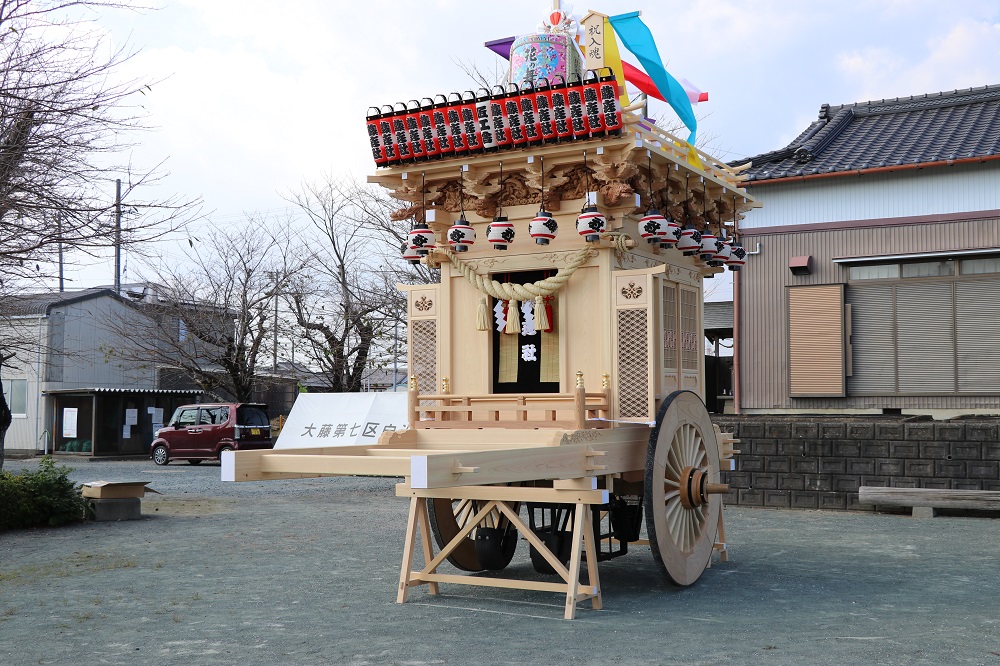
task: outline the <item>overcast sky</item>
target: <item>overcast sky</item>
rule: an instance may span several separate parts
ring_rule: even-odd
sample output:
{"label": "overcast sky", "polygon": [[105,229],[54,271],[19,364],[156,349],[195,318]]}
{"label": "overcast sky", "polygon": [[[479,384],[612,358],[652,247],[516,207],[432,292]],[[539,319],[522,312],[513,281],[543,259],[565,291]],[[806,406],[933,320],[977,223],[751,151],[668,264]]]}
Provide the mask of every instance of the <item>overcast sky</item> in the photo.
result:
{"label": "overcast sky", "polygon": [[[467,89],[470,81],[456,62],[461,59],[491,70],[500,60],[482,45],[485,41],[533,31],[552,4],[537,0],[320,1],[316,0],[169,0],[158,12],[110,12],[97,20],[116,44],[129,43],[141,50],[121,75],[162,79],[144,99],[154,131],[144,135],[133,161],[150,166],[166,158],[166,188],[183,196],[203,196],[206,211],[217,221],[239,223],[246,211],[279,215],[288,206],[281,195],[328,174],[361,178],[374,171],[363,122],[367,107]],[[610,15],[637,10],[651,29],[669,71],[708,92],[711,100],[698,106],[699,134],[709,152],[728,161],[783,147],[815,118],[822,103],[839,104],[1000,83],[1000,4],[994,0],[898,0],[821,2],[784,0],[706,0],[630,2],[606,0],[598,4],[573,3],[574,14],[592,9]],[[93,269],[74,273],[74,288],[110,283],[111,276]],[[669,112],[663,103],[654,102],[652,113]]]}

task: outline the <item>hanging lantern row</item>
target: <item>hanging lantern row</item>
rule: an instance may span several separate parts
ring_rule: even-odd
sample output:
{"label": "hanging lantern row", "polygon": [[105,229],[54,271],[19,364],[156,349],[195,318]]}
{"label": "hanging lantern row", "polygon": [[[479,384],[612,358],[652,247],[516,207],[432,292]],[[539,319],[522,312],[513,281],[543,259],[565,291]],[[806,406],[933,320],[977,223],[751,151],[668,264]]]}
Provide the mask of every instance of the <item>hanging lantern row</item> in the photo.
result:
{"label": "hanging lantern row", "polygon": [[[747,253],[739,242],[718,238],[709,230],[702,232],[689,225],[682,229],[672,220],[666,219],[653,208],[640,221],[641,236],[652,245],[658,245],[662,249],[675,248],[686,256],[695,256],[713,267],[728,266],[731,271],[738,271],[745,265]],[[414,264],[436,247],[434,234],[424,222],[417,222],[409,234],[409,242],[403,242],[401,250],[404,259]],[[585,205],[577,220],[577,231],[587,242],[597,242],[606,228],[606,219],[594,204]],[[496,250],[506,250],[513,242],[516,234],[514,226],[505,215],[497,215],[487,227],[487,240]],[[545,245],[556,238],[558,226],[550,211],[540,210],[529,224],[529,234],[538,244]],[[464,212],[448,230],[448,241],[454,251],[463,253],[475,242],[476,232],[466,219]],[[654,224],[656,229],[655,233],[649,233]]]}
{"label": "hanging lantern row", "polygon": [[622,134],[622,113],[618,98],[618,85],[610,67],[599,70],[588,70],[583,79],[572,75],[569,83],[560,75],[555,83],[542,78],[537,86],[530,82],[494,86],[492,90],[468,91],[379,107],[368,107],[367,128],[371,150],[377,166],[382,167],[517,148],[526,146]]}
{"label": "hanging lantern row", "polygon": [[[685,256],[696,256],[711,267],[728,266],[731,271],[739,271],[746,263],[747,252],[738,241],[727,241],[725,228],[720,228],[720,238],[709,229],[699,231],[689,223],[683,228],[675,221],[660,214],[656,208],[650,208],[639,222],[640,237],[652,245],[657,245],[662,249],[675,248]],[[584,166],[587,180],[585,202],[576,224],[577,232],[588,242],[597,242],[606,228],[607,220],[590,201],[589,173],[586,169],[587,156],[584,150]],[[540,209],[529,224],[529,234],[537,244],[546,245],[557,237],[558,225],[551,212],[545,210],[545,179],[544,158],[541,158],[541,186]],[[436,248],[436,237],[423,220],[415,223],[401,249],[403,258],[413,264],[419,263],[420,259]],[[464,208],[464,167],[460,171],[459,185],[460,217],[449,228],[447,236],[449,244],[455,252],[466,252],[475,242],[477,234],[466,218]],[[487,227],[487,241],[497,250],[506,250],[513,242],[516,234],[515,227],[503,213],[503,166],[500,162],[500,192],[498,213]],[[649,187],[652,194],[651,155],[649,167]],[[737,222],[736,200],[734,196],[734,228]],[[424,186],[422,175],[422,206]],[[686,182],[685,197],[689,193]]]}

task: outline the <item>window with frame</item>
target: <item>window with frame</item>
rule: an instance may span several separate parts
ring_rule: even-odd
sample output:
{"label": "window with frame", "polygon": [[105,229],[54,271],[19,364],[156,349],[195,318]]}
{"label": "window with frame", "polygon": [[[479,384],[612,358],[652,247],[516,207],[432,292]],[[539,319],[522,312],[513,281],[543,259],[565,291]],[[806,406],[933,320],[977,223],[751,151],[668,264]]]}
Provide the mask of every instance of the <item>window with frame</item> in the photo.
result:
{"label": "window with frame", "polygon": [[2,379],[2,388],[5,399],[13,417],[18,417],[22,418],[27,416],[27,379]]}

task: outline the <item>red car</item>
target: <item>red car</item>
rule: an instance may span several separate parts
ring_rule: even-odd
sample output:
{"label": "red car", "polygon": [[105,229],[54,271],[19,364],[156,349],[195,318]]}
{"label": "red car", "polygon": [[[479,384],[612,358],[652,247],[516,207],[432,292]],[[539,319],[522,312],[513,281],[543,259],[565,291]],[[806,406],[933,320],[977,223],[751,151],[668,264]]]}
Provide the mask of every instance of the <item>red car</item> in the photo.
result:
{"label": "red car", "polygon": [[177,408],[167,425],[157,431],[151,449],[151,457],[157,465],[167,465],[171,459],[185,459],[191,464],[197,464],[206,459],[220,459],[223,450],[269,449],[273,447],[266,405],[249,403],[214,403],[206,404],[185,405]]}

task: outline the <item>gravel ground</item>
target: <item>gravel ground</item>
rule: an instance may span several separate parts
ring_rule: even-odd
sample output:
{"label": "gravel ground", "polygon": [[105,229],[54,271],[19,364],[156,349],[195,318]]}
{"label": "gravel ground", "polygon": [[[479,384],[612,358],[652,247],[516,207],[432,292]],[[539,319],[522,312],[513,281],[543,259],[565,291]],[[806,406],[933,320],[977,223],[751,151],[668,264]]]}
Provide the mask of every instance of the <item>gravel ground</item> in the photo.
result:
{"label": "gravel ground", "polygon": [[[218,464],[154,466],[150,461],[80,463],[72,474],[73,480],[147,480],[162,493],[142,500],[143,520],[0,533],[0,664],[376,664],[559,663],[808,664],[1000,664],[1000,579],[997,575],[998,521],[985,518],[914,519],[896,515],[733,508],[725,510],[731,562],[714,564],[694,587],[680,590],[667,586],[646,548],[600,565],[605,611],[593,611],[583,602],[574,622],[562,621],[562,598],[548,593],[444,585],[437,598],[416,587],[405,605],[394,604],[407,504],[393,495],[393,479],[345,478],[223,484]],[[523,541],[508,572],[514,577],[535,578]],[[7,460],[5,470],[33,468],[37,461]]]}

